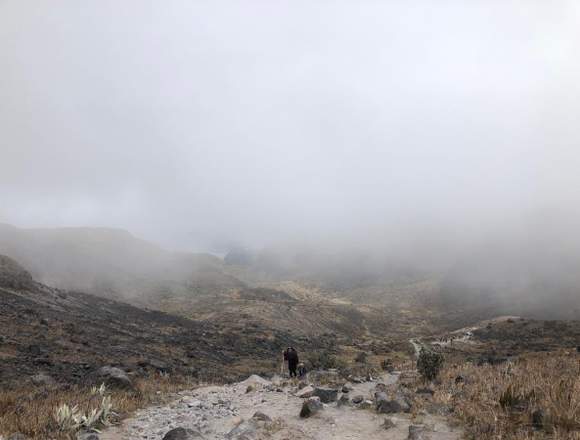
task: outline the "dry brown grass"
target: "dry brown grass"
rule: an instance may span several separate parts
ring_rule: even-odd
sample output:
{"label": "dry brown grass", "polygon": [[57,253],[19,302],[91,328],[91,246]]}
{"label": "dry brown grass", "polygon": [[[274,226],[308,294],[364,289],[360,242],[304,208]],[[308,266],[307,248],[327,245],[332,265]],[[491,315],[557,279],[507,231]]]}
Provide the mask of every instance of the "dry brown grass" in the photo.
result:
{"label": "dry brown grass", "polygon": [[[497,366],[476,366],[470,363],[459,366],[448,366],[442,372],[440,378],[441,383],[436,387],[435,400],[450,405],[455,415],[466,425],[466,437],[479,440],[494,439],[556,439],[580,439],[580,356],[575,353],[562,351],[555,353],[529,354],[521,357],[516,361]],[[464,380],[455,381],[460,375]]]}
{"label": "dry brown grass", "polygon": [[[91,395],[90,387],[71,386],[64,388],[58,388],[50,387],[13,390],[0,394],[0,436],[20,432],[34,439],[50,439],[66,440],[75,438],[73,433],[60,432],[54,417],[57,408],[64,403],[72,407],[77,405],[80,410],[85,413],[98,406],[100,401],[100,396]],[[165,401],[174,393],[183,389],[192,388],[196,385],[186,378],[172,377],[162,377],[155,375],[147,378],[142,378],[135,381],[135,391],[124,391],[118,390],[110,392],[113,405],[113,411],[117,414],[116,419],[124,418],[137,409]]]}

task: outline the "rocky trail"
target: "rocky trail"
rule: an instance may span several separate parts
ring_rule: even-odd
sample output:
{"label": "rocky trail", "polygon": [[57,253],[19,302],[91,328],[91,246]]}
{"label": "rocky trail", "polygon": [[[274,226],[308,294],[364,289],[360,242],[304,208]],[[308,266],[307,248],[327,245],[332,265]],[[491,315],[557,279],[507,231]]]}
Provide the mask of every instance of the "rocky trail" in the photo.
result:
{"label": "rocky trail", "polygon": [[408,405],[399,393],[398,374],[394,373],[369,381],[356,380],[341,386],[311,386],[297,380],[274,378],[270,381],[254,375],[242,382],[221,386],[208,386],[180,393],[175,401],[164,406],[151,407],[140,411],[121,425],[110,429],[99,436],[101,440],[127,440],[131,439],[158,440],[220,439],[233,440],[271,439],[316,440],[344,439],[387,440],[452,440],[460,438],[461,432],[448,426],[444,417],[423,411],[413,416]]}

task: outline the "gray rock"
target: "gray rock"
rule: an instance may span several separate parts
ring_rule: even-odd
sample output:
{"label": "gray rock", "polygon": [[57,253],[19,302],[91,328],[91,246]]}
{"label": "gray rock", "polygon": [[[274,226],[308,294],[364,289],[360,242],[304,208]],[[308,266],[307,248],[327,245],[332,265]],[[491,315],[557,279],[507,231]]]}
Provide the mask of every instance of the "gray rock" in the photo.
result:
{"label": "gray rock", "polygon": [[378,413],[385,414],[389,414],[403,412],[409,412],[411,408],[404,398],[398,396],[394,399],[389,399],[385,393],[380,392],[375,394],[375,406]]}
{"label": "gray rock", "polygon": [[347,382],[342,387],[342,391],[343,393],[347,393],[354,390],[353,385]]}
{"label": "gray rock", "polygon": [[97,377],[101,380],[108,386],[113,388],[128,389],[132,389],[133,387],[132,381],[130,379],[124,371],[118,368],[109,366],[101,367],[97,372]]}
{"label": "gray rock", "polygon": [[338,401],[337,404],[338,407],[345,406],[350,406],[351,404],[351,402],[349,397],[347,394],[343,394]]}
{"label": "gray rock", "polygon": [[426,426],[422,425],[410,425],[409,427],[409,431],[408,440],[429,440],[430,436],[427,432]]}
{"label": "gray rock", "polygon": [[55,382],[53,378],[45,373],[39,373],[32,376],[31,377],[31,381],[36,385],[44,385],[46,386],[53,385]]}
{"label": "gray rock", "polygon": [[270,417],[266,414],[260,411],[256,411],[252,417],[252,419],[253,419],[261,421],[268,422],[272,421],[271,417]]}
{"label": "gray rock", "polygon": [[314,390],[313,396],[319,397],[322,403],[330,403],[336,401],[338,398],[338,390],[330,388],[316,387]]}
{"label": "gray rock", "polygon": [[308,398],[313,396],[314,394],[315,389],[311,386],[306,386],[296,393],[296,396],[300,398]]}
{"label": "gray rock", "polygon": [[256,425],[250,421],[244,421],[238,425],[226,434],[226,438],[230,440],[250,440],[256,437]]}
{"label": "gray rock", "polygon": [[365,400],[363,395],[357,395],[352,398],[352,402],[355,404],[359,404],[363,402]]}
{"label": "gray rock", "polygon": [[396,425],[393,420],[389,418],[385,418],[384,422],[381,426],[383,429],[388,430],[395,427]]}
{"label": "gray rock", "polygon": [[28,440],[28,436],[27,438],[24,434],[18,432],[11,435],[6,439],[9,440]]}
{"label": "gray rock", "polygon": [[97,433],[91,432],[79,432],[76,437],[77,439],[78,440],[99,440],[99,437]]}
{"label": "gray rock", "polygon": [[201,433],[198,432],[191,429],[187,429],[180,427],[173,429],[165,434],[162,440],[187,440],[202,439],[204,438]]}
{"label": "gray rock", "polygon": [[307,418],[315,414],[323,409],[323,405],[319,397],[315,396],[316,397],[311,397],[306,400],[303,404],[300,414],[300,418]]}

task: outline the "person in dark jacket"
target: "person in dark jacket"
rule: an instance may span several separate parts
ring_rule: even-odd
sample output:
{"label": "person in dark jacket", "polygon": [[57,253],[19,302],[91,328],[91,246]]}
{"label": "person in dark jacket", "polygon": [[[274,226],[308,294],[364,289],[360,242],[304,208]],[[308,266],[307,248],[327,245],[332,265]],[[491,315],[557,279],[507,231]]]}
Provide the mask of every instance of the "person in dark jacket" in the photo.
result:
{"label": "person in dark jacket", "polygon": [[292,347],[289,347],[286,352],[285,355],[285,359],[287,360],[290,377],[297,377],[297,367],[299,363],[299,359],[297,351]]}

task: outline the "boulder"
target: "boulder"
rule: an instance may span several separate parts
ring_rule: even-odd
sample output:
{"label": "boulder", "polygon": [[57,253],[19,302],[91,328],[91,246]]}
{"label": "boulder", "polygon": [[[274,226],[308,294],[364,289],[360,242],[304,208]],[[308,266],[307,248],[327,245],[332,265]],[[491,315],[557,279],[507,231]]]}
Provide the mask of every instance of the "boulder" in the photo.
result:
{"label": "boulder", "polygon": [[97,433],[93,432],[78,432],[76,438],[78,440],[99,440],[99,437]]}
{"label": "boulder", "polygon": [[109,366],[101,367],[97,372],[97,377],[108,386],[112,388],[127,389],[132,389],[133,387],[132,381],[130,379],[124,371],[118,368]]}
{"label": "boulder", "polygon": [[410,425],[409,427],[409,431],[408,440],[429,440],[430,436],[428,435],[426,427],[423,425]]}
{"label": "boulder", "polygon": [[393,420],[389,418],[385,418],[385,419],[382,425],[381,426],[383,429],[388,430],[395,427],[396,425]]}
{"label": "boulder", "polygon": [[323,404],[318,396],[308,398],[303,404],[300,413],[300,418],[307,418],[315,414],[323,409]]}
{"label": "boulder", "polygon": [[197,431],[180,427],[168,431],[163,438],[163,440],[185,440],[204,439],[203,435]]}
{"label": "boulder", "polygon": [[339,407],[344,406],[350,406],[351,404],[351,402],[349,396],[346,394],[342,394],[337,403],[338,408]]}
{"label": "boulder", "polygon": [[252,419],[265,422],[269,422],[272,421],[271,417],[270,417],[266,414],[260,411],[256,411],[252,417]]}
{"label": "boulder", "polygon": [[365,400],[363,395],[357,395],[352,398],[352,402],[355,404],[359,404]]}
{"label": "boulder", "polygon": [[410,406],[404,398],[398,395],[395,399],[389,399],[385,393],[380,392],[375,394],[375,406],[378,413],[385,414],[389,414],[403,412],[410,412]]}
{"label": "boulder", "polygon": [[342,386],[342,391],[343,393],[347,393],[354,390],[353,385],[348,382]]}
{"label": "boulder", "polygon": [[32,376],[31,375],[31,380],[35,385],[39,385],[49,386],[54,384],[55,382],[53,378],[45,373],[39,373]]}
{"label": "boulder", "polygon": [[330,403],[336,401],[338,398],[338,390],[330,388],[319,387],[315,387],[313,395],[319,397],[321,402],[324,403]]}
{"label": "boulder", "polygon": [[250,440],[256,437],[256,425],[251,421],[244,421],[239,424],[227,433],[225,437],[229,440]]}
{"label": "boulder", "polygon": [[300,398],[308,398],[313,396],[315,391],[314,387],[310,386],[307,386],[303,388],[296,393],[296,396]]}

